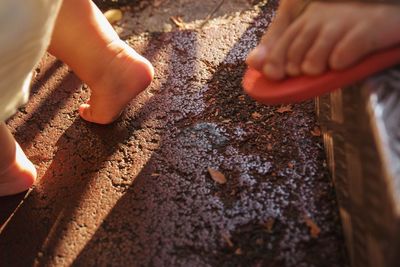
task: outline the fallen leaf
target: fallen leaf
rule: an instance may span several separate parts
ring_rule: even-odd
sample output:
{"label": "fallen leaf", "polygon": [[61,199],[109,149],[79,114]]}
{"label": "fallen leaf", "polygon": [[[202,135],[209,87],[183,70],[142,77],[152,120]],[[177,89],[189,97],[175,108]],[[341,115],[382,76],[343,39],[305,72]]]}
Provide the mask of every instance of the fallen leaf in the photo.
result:
{"label": "fallen leaf", "polygon": [[212,168],[208,167],[208,171],[211,176],[212,179],[216,182],[220,184],[225,184],[227,181],[225,175],[219,171],[216,170]]}
{"label": "fallen leaf", "polygon": [[294,164],[292,163],[288,163],[288,166],[291,170],[294,166]]}
{"label": "fallen leaf", "polygon": [[257,120],[261,118],[263,116],[261,114],[257,112],[253,112],[251,116],[252,116],[253,119]]}
{"label": "fallen leaf", "polygon": [[267,144],[267,150],[270,151],[271,151],[273,147],[272,146],[271,144]]}
{"label": "fallen leaf", "polygon": [[185,29],[185,24],[182,18],[183,17],[177,16],[171,16],[170,19],[177,27],[181,29]]}
{"label": "fallen leaf", "polygon": [[288,106],[282,106],[275,111],[282,114],[283,113],[289,112],[292,112],[292,108],[291,105],[286,105]]}
{"label": "fallen leaf", "polygon": [[314,126],[313,130],[311,130],[311,134],[314,136],[318,137],[321,136],[321,130],[318,126]]}
{"label": "fallen leaf", "polygon": [[263,225],[269,233],[272,233],[273,225],[274,227],[275,219],[273,218],[271,218],[267,220]]}
{"label": "fallen leaf", "polygon": [[224,233],[221,235],[224,240],[225,240],[229,247],[234,247],[234,245],[230,238],[227,234]]}
{"label": "fallen leaf", "polygon": [[106,17],[110,24],[112,24],[121,20],[123,15],[121,10],[117,9],[111,9],[105,12],[104,11],[104,16]]}
{"label": "fallen leaf", "polygon": [[235,250],[235,254],[238,255],[242,255],[243,253],[241,249],[242,248],[238,248]]}
{"label": "fallen leaf", "polygon": [[306,224],[310,229],[310,233],[311,237],[316,238],[318,237],[321,231],[317,224],[310,218],[305,215],[304,218]]}

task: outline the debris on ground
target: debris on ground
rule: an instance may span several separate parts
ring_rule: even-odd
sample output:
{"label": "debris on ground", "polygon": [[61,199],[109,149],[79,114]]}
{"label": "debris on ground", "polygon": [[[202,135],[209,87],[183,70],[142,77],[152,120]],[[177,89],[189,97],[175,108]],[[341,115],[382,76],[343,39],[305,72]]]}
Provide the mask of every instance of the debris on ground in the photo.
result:
{"label": "debris on ground", "polygon": [[222,237],[225,241],[227,245],[231,248],[235,247],[234,246],[234,244],[228,234],[224,233],[220,235],[222,236]]}
{"label": "debris on ground", "polygon": [[182,18],[183,17],[177,16],[171,16],[170,19],[179,29],[185,29],[186,27],[184,22]]}
{"label": "debris on ground", "polygon": [[312,219],[305,215],[304,218],[306,224],[309,228],[310,229],[310,233],[311,237],[316,238],[318,238],[319,234],[320,234],[321,230],[318,226]]}
{"label": "debris on ground", "polygon": [[290,105],[284,105],[280,107],[275,111],[281,114],[283,113],[292,112],[292,106]]}
{"label": "debris on ground", "polygon": [[123,16],[122,11],[119,9],[111,9],[104,12],[104,16],[106,17],[110,24],[113,24],[121,20]]}
{"label": "debris on ground", "polygon": [[219,171],[212,168],[208,167],[208,171],[212,179],[219,184],[224,184],[228,181],[227,180],[224,174]]}
{"label": "debris on ground", "polygon": [[[285,266],[344,267],[348,265],[336,198],[327,167],[321,138],[313,137],[310,132],[316,124],[314,103],[310,101],[294,104],[279,115],[278,107],[259,104],[243,93],[242,78],[246,68],[245,60],[250,50],[256,46],[274,16],[278,1],[252,1],[256,6],[250,6],[247,0],[226,1],[203,29],[198,26],[220,0],[196,0],[164,1],[159,9],[154,7],[154,1],[133,1],[129,8],[118,7],[123,11],[123,19],[114,25],[123,40],[148,59],[155,66],[155,78],[151,85],[134,99],[115,123],[106,126],[89,123],[79,118],[78,107],[90,97],[90,91],[67,66],[50,55],[44,57],[33,83],[30,102],[6,123],[38,171],[38,178],[34,188],[12,212],[12,216],[0,234],[0,265],[9,266],[200,266]],[[163,25],[177,14],[191,27],[163,32]],[[319,224],[307,226],[303,217],[305,212]],[[0,209],[14,201],[0,198]],[[209,172],[208,168],[221,173]]]}

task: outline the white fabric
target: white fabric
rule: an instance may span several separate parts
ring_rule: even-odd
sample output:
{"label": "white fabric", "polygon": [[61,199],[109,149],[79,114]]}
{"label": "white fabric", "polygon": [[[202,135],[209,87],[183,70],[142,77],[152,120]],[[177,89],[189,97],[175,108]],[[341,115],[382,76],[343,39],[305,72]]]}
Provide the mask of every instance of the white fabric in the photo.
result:
{"label": "white fabric", "polygon": [[27,101],[29,94],[29,88],[32,75],[32,71],[46,51],[49,44],[56,17],[61,4],[61,0],[0,0],[0,123],[14,114],[19,107]]}

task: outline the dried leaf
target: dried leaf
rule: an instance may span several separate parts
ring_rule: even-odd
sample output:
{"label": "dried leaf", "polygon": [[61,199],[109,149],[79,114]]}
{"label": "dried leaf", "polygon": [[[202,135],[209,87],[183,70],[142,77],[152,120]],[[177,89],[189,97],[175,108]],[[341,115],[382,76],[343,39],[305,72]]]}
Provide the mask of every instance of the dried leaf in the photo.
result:
{"label": "dried leaf", "polygon": [[230,238],[227,234],[224,233],[221,235],[223,239],[224,239],[229,247],[234,247],[234,245]]}
{"label": "dried leaf", "polygon": [[257,112],[253,112],[251,116],[252,116],[253,119],[257,120],[261,118],[263,116],[261,114]]}
{"label": "dried leaf", "polygon": [[118,9],[110,9],[104,13],[105,18],[106,17],[110,24],[116,23],[117,22],[122,19],[123,13],[122,15],[122,11]]}
{"label": "dried leaf", "polygon": [[216,170],[212,168],[208,167],[208,171],[211,176],[212,179],[216,182],[220,184],[225,184],[227,181],[225,175],[219,171]]}
{"label": "dried leaf", "polygon": [[318,237],[321,231],[317,224],[310,218],[306,216],[304,216],[304,219],[306,224],[310,229],[310,233],[311,237],[316,238]]}
{"label": "dried leaf", "polygon": [[294,164],[290,162],[289,161],[288,166],[291,170],[294,166]]}
{"label": "dried leaf", "polygon": [[311,132],[312,135],[317,137],[321,136],[321,129],[317,126],[315,126]]}
{"label": "dried leaf", "polygon": [[235,254],[238,255],[242,255],[243,253],[241,249],[242,248],[238,248],[235,250]]}
{"label": "dried leaf", "polygon": [[182,18],[183,17],[177,16],[171,16],[170,19],[177,27],[181,29],[185,29],[185,24]]}
{"label": "dried leaf", "polygon": [[282,106],[275,111],[279,113],[280,113],[280,114],[288,112],[292,112],[292,108],[291,105],[286,105],[288,106]]}
{"label": "dried leaf", "polygon": [[271,151],[273,147],[272,146],[269,142],[267,145],[267,150],[270,151]]}
{"label": "dried leaf", "polygon": [[266,228],[267,232],[272,233],[273,225],[274,227],[275,219],[273,218],[268,219],[266,222],[265,222],[263,226]]}

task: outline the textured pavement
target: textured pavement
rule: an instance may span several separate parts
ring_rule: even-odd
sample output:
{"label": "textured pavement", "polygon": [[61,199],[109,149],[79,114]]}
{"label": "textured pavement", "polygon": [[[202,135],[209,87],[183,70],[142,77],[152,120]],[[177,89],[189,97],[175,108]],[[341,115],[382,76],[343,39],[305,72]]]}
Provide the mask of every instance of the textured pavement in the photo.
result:
{"label": "textured pavement", "polygon": [[[196,8],[197,1],[167,1],[158,7],[141,5],[125,12],[125,17],[116,28],[124,39],[155,65],[156,77],[152,85],[134,100],[117,122],[107,126],[94,125],[81,120],[77,112],[79,104],[88,98],[88,88],[62,63],[47,55],[37,69],[30,102],[8,122],[20,144],[38,168],[39,180],[29,193],[0,199],[1,221],[9,220],[0,231],[0,266],[296,266],[348,266],[333,187],[326,166],[321,137],[315,122],[314,105],[312,101],[289,106],[270,107],[259,105],[243,94],[241,80],[245,67],[244,60],[249,50],[255,46],[273,16],[276,2],[252,4],[244,0],[228,1],[202,29],[199,25],[217,1],[206,1]],[[221,185],[211,178],[209,167],[223,173],[227,182]],[[185,23],[181,30],[170,22],[169,16],[182,16]]]}

